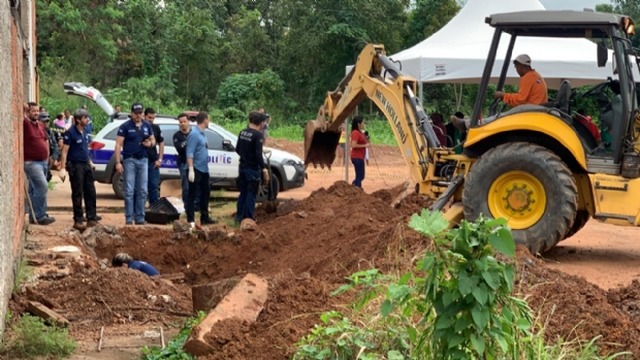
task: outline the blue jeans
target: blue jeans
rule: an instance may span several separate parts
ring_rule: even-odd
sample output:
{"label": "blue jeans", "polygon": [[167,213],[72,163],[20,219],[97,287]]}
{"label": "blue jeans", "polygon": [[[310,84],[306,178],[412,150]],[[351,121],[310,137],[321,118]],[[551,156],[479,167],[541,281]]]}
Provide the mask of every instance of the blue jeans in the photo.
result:
{"label": "blue jeans", "polygon": [[148,175],[148,163],[147,158],[136,159],[134,158],[128,158],[123,161],[124,174],[123,175],[125,198],[125,218],[127,223],[134,221],[141,224],[145,219],[145,204],[147,197]]}
{"label": "blue jeans", "polygon": [[[48,184],[46,178],[48,170],[48,161],[24,161],[24,170],[28,178],[29,184],[28,191],[34,211],[29,210],[28,201],[26,208],[28,212],[30,221],[40,220],[46,217]],[[33,219],[33,212],[35,215],[36,219]]]}
{"label": "blue jeans", "polygon": [[254,211],[255,213],[256,199],[261,179],[261,173],[260,169],[246,168],[241,167],[239,170],[238,185],[240,193],[238,198],[236,216],[235,221],[240,222],[244,219],[249,218],[255,220]]}
{"label": "blue jeans", "polygon": [[148,165],[148,198],[150,206],[159,200],[160,171],[160,169],[155,167],[155,162],[149,162]]}
{"label": "blue jeans", "polygon": [[[178,165],[181,180],[182,200],[186,212],[186,206],[188,198],[189,191],[188,170],[187,163]],[[199,209],[200,199],[199,197],[196,197],[194,207],[194,209]],[[199,184],[195,184],[196,188],[196,194],[199,194]]]}
{"label": "blue jeans", "polygon": [[362,181],[364,180],[365,176],[365,160],[363,159],[352,158],[351,160],[355,170],[355,178],[352,183],[352,185],[362,188]]}

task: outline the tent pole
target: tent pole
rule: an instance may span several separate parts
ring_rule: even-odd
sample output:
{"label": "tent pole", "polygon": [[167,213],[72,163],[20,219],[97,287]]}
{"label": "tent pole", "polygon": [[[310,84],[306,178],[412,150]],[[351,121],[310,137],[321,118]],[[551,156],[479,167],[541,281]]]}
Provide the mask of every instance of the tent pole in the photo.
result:
{"label": "tent pole", "polygon": [[424,96],[423,89],[423,82],[420,81],[419,84],[419,102],[420,106],[424,108],[423,103],[423,94]]}

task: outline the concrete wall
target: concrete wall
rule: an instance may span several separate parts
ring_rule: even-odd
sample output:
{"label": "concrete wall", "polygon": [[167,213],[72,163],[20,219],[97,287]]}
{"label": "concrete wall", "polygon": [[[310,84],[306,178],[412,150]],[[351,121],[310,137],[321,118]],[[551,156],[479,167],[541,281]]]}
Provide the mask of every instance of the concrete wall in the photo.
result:
{"label": "concrete wall", "polygon": [[[23,137],[22,122],[23,116],[22,103],[35,98],[36,86],[30,79],[35,79],[35,63],[29,60],[35,59],[35,38],[34,33],[35,25],[35,1],[9,1],[0,1],[0,84],[0,118],[3,123],[0,127],[0,335],[4,332],[4,322],[7,306],[13,287],[17,263],[20,258],[24,236],[25,223],[24,210]],[[19,2],[19,7],[12,10],[11,5]],[[32,26],[24,26],[25,18]]]}

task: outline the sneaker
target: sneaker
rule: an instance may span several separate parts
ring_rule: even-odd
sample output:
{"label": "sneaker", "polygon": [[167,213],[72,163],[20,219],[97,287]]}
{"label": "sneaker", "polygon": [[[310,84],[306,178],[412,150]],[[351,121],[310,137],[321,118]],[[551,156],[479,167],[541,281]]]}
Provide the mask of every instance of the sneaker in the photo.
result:
{"label": "sneaker", "polygon": [[143,221],[139,222],[135,222],[135,225],[145,225],[146,223],[146,221]]}
{"label": "sneaker", "polygon": [[124,224],[127,225],[133,225],[133,222],[129,221],[128,221]]}
{"label": "sneaker", "polygon": [[[103,218],[99,215],[96,215],[96,221],[101,221],[102,219]],[[83,222],[87,222],[87,218],[83,216],[81,220]]]}
{"label": "sneaker", "polygon": [[36,222],[40,225],[48,225],[53,223],[54,221],[55,223],[55,219],[54,217],[46,216],[41,219],[40,219]]}
{"label": "sneaker", "polygon": [[219,222],[217,220],[209,218],[204,218],[206,219],[201,219],[201,222],[200,220],[201,225],[205,225],[216,224]]}
{"label": "sneaker", "polygon": [[86,225],[84,223],[80,222],[75,222],[73,226],[73,228],[81,232],[84,232],[82,231],[86,230]]}
{"label": "sneaker", "polygon": [[88,221],[86,226],[89,227],[93,227],[99,225],[99,224],[97,220],[90,220]]}

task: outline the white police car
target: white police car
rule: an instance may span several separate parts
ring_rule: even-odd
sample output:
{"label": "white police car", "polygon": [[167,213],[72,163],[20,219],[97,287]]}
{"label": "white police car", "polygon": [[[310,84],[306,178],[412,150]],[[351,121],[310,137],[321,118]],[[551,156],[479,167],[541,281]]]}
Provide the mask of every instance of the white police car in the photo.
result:
{"label": "white police car", "polygon": [[[113,191],[120,198],[124,197],[122,177],[115,169],[114,152],[115,144],[118,128],[127,118],[127,113],[115,113],[113,108],[97,89],[78,83],[64,83],[64,89],[66,93],[81,96],[96,102],[110,117],[109,121],[105,127],[95,136],[90,144],[90,155],[95,167],[94,177],[97,182],[112,184]],[[238,175],[239,156],[235,151],[237,136],[210,121],[209,128],[204,132],[208,143],[210,180],[212,189],[237,190],[236,179]],[[278,192],[304,186],[305,174],[303,161],[295,155],[279,149],[265,148],[265,158],[268,162],[271,173],[271,184],[272,200],[276,197]],[[179,129],[178,121],[175,117],[163,115],[157,115],[154,123],[160,127],[165,144],[162,164],[160,170],[160,181],[172,179],[181,179],[177,165],[177,152],[173,144],[173,136]],[[258,201],[268,200],[268,186],[261,186],[258,196]]]}
{"label": "white police car", "polygon": [[[235,151],[237,136],[215,124],[211,123],[205,133],[208,144],[209,155],[208,160],[212,189],[222,189],[233,190],[237,189],[236,182],[238,175],[239,156]],[[123,187],[121,175],[115,171],[114,150],[118,128],[125,120],[116,120],[107,124],[94,138],[90,145],[90,154],[95,167],[94,176],[95,180],[102,183],[111,183],[115,194],[123,199]],[[277,149],[265,148],[265,152],[271,154],[268,160],[272,176],[272,186],[275,193],[303,186],[305,177],[304,166],[302,160],[293,154]],[[160,170],[160,180],[181,179],[177,165],[177,152],[173,144],[173,136],[179,129],[177,118],[158,114],[154,122],[160,127],[165,144],[163,160]],[[267,189],[261,189],[258,200],[266,200]]]}

